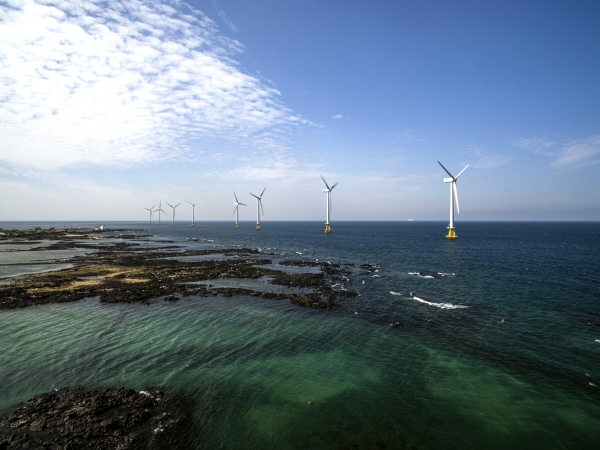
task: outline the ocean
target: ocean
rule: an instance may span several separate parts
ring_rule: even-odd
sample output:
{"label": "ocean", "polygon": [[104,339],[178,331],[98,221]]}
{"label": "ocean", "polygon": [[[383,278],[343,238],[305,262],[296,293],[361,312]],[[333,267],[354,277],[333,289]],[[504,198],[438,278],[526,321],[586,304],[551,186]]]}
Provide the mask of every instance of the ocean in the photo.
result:
{"label": "ocean", "polygon": [[[147,231],[155,242],[168,240],[189,248],[255,247],[274,260],[297,259],[339,262],[350,270],[344,287],[361,292],[359,297],[342,299],[335,310],[317,310],[295,306],[288,302],[246,296],[194,298],[150,304],[101,304],[97,299],[0,311],[0,415],[31,396],[65,386],[153,388],[162,387],[184,396],[194,431],[177,439],[178,448],[237,449],[357,449],[361,448],[428,449],[596,449],[600,441],[600,223],[457,222],[458,240],[445,240],[446,222],[333,222],[331,235],[324,234],[322,222],[263,222],[259,232],[251,222],[241,222],[238,230],[229,222],[164,223],[106,223],[107,227]],[[37,268],[13,264],[35,256],[0,244],[0,277],[49,269],[42,259]],[[100,223],[3,223],[0,227],[96,226]],[[361,263],[378,266],[372,273],[360,268]],[[60,254],[61,264],[67,267],[69,254]]]}

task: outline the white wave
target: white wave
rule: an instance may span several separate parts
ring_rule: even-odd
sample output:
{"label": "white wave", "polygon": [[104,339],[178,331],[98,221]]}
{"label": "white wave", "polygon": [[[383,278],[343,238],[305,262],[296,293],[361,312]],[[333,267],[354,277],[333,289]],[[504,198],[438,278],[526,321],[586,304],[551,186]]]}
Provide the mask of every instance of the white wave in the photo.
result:
{"label": "white wave", "polygon": [[[417,301],[428,305],[437,307],[441,309],[464,309],[469,308],[469,306],[461,305],[454,305],[450,303],[439,303],[429,302],[416,296],[412,295],[412,293],[411,292],[410,296],[410,298]],[[402,296],[402,294],[391,291],[389,292],[393,295]]]}
{"label": "white wave", "polygon": [[600,343],[600,339],[597,339],[594,341]]}
{"label": "white wave", "polygon": [[382,277],[379,275],[373,275],[373,277],[380,278]]}
{"label": "white wave", "polygon": [[434,276],[430,275],[423,275],[419,272],[409,272],[408,274],[417,276],[423,278],[427,278],[431,279],[435,278]]}
{"label": "white wave", "polygon": [[456,276],[456,274],[454,273],[446,273],[438,272],[438,275],[443,276]]}

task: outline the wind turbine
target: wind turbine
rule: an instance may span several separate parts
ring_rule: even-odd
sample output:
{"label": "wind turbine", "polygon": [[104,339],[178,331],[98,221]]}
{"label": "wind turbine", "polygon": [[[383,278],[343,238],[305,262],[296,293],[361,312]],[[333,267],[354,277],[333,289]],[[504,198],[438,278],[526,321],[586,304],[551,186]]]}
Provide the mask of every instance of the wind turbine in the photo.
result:
{"label": "wind turbine", "polygon": [[150,215],[150,219],[149,221],[150,225],[152,223],[152,219],[153,209],[155,205],[154,205],[150,208],[142,208],[148,210]]}
{"label": "wind turbine", "polygon": [[338,183],[337,182],[331,187],[329,187],[329,186],[323,177],[321,175],[321,177],[327,188],[328,189],[323,189],[322,192],[327,193],[327,197],[326,222],[325,233],[331,233],[330,222],[331,199],[331,191],[336,187]]}
{"label": "wind turbine", "polygon": [[457,213],[459,213],[459,204],[458,199],[457,188],[456,183],[458,178],[466,169],[470,165],[468,165],[455,177],[438,161],[439,164],[450,177],[451,178],[444,178],[444,183],[450,183],[450,223],[448,227],[448,233],[446,236],[447,239],[456,239],[457,237],[454,227],[454,202],[456,197],[456,203]]}
{"label": "wind turbine", "polygon": [[161,222],[161,218],[160,216],[161,212],[166,214],[161,208],[161,201],[159,201],[159,207],[156,211],[155,209],[154,212],[158,212],[158,223],[160,226]]}
{"label": "wind turbine", "polygon": [[264,214],[264,210],[262,207],[262,194],[263,196],[265,189],[266,191],[266,187],[265,187],[259,197],[251,193],[249,194],[256,198],[257,202],[257,217],[256,230],[260,230],[261,229],[260,224],[260,212],[259,207],[263,210],[263,214]]}
{"label": "wind turbine", "polygon": [[[234,196],[236,201],[235,204],[234,214],[236,215],[236,219],[235,226],[237,228],[239,227],[238,222],[238,215],[239,206],[241,205],[246,206],[248,205],[239,202],[235,193],[234,191]],[[262,194],[261,195],[262,197]]]}
{"label": "wind turbine", "polygon": [[194,227],[195,225],[195,204],[192,203],[186,200],[185,201],[193,207],[193,216],[191,226]]}
{"label": "wind turbine", "polygon": [[173,209],[173,213],[172,226],[176,225],[174,224],[175,214],[175,210],[181,203],[178,204],[174,206],[170,205],[167,201],[167,204]]}

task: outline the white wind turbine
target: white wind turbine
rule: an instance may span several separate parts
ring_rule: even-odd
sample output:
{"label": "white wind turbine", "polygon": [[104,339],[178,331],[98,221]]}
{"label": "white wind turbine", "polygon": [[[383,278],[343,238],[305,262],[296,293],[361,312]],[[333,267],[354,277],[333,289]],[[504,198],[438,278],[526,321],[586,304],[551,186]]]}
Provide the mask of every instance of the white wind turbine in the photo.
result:
{"label": "white wind turbine", "polygon": [[158,223],[160,226],[161,222],[161,215],[160,217],[161,212],[165,214],[166,214],[163,209],[162,211],[161,204],[163,202],[159,201],[159,207],[156,211],[155,209],[154,212],[158,212]]}
{"label": "white wind turbine", "polygon": [[327,203],[326,216],[326,222],[325,233],[331,233],[330,222],[331,199],[331,191],[336,187],[338,183],[337,182],[331,187],[329,187],[329,186],[323,177],[321,175],[321,177],[327,188],[328,189],[323,189],[322,192],[327,193],[327,197],[326,199]]}
{"label": "white wind turbine", "polygon": [[256,198],[257,202],[257,217],[256,230],[260,230],[261,229],[260,224],[260,212],[259,208],[263,210],[263,214],[264,214],[264,210],[262,207],[262,197],[266,189],[266,187],[265,187],[259,197],[251,193],[249,194]]}
{"label": "white wind turbine", "polygon": [[172,226],[176,225],[174,224],[175,214],[175,210],[181,203],[178,204],[174,206],[170,205],[167,201],[167,203],[173,210]]}
{"label": "white wind turbine", "polygon": [[238,215],[239,206],[241,205],[246,206],[248,205],[239,202],[235,193],[234,191],[234,196],[236,201],[235,204],[234,214],[236,215],[235,227],[237,228],[239,227],[238,223],[238,219],[239,213]]}
{"label": "white wind turbine", "polygon": [[195,204],[192,203],[186,200],[185,201],[193,207],[193,216],[191,226],[194,227],[195,225]]}
{"label": "white wind turbine", "polygon": [[142,208],[148,210],[150,215],[149,223],[151,224],[152,223],[152,219],[153,209],[155,205],[154,205],[150,208]]}
{"label": "white wind turbine", "polygon": [[451,178],[444,178],[444,183],[450,183],[450,223],[448,227],[448,233],[446,236],[447,239],[456,239],[457,237],[454,227],[454,202],[456,201],[457,214],[459,211],[459,204],[458,199],[457,188],[456,183],[458,178],[466,169],[469,165],[465,166],[465,168],[455,177],[438,161],[439,164],[450,177]]}

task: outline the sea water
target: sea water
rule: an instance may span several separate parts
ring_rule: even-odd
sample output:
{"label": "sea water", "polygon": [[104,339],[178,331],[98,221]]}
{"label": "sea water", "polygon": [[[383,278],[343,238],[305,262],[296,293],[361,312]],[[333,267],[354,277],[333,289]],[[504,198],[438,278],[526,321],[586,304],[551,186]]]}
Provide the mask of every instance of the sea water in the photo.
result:
{"label": "sea water", "polygon": [[[361,292],[359,297],[342,299],[336,310],[312,310],[281,301],[245,296],[205,298],[187,297],[175,302],[157,302],[150,305],[102,304],[96,299],[0,312],[0,413],[6,412],[20,401],[58,387],[81,385],[92,387],[124,386],[139,389],[162,387],[188,398],[193,432],[177,441],[182,448],[315,449],[350,448],[512,449],[517,448],[597,448],[600,435],[600,223],[458,223],[458,240],[446,241],[444,223],[334,222],[331,235],[323,233],[324,224],[307,222],[264,222],[260,231],[244,221],[237,230],[229,223],[176,224],[107,223],[110,228],[132,229],[151,236],[145,247],[158,243],[204,249],[240,246],[260,249],[265,258],[274,260],[297,259],[342,263],[349,271],[343,287]],[[369,271],[358,267],[366,263],[377,266]],[[28,225],[3,223],[4,228]],[[47,226],[88,225],[56,223]]]}

